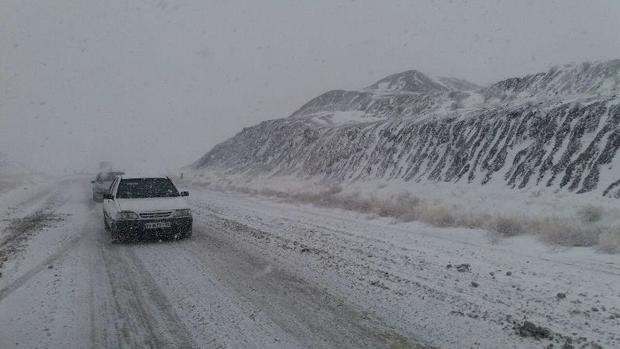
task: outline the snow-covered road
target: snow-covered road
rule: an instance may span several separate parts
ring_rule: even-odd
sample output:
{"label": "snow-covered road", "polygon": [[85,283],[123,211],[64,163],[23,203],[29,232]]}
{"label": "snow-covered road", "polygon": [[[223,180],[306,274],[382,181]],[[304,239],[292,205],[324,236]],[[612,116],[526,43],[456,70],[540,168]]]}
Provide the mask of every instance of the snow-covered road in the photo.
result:
{"label": "snow-covered road", "polygon": [[[483,232],[466,229],[439,229],[416,223],[396,224],[384,219],[371,219],[351,212],[296,205],[235,193],[222,193],[194,187],[189,200],[194,210],[194,235],[192,240],[127,244],[112,243],[103,228],[101,206],[92,202],[87,178],[72,178],[19,195],[0,196],[0,260],[6,259],[0,269],[0,348],[115,348],[136,347],[173,348],[280,347],[450,347],[454,348],[543,347],[551,343],[564,344],[568,338],[576,345],[620,347],[620,258],[586,249],[554,250],[526,237],[491,243]],[[549,329],[554,340],[518,336],[514,327],[526,320]]]}
{"label": "snow-covered road", "polygon": [[[11,248],[0,279],[0,348],[131,348],[144,347],[163,348],[286,347],[406,347],[414,344],[382,323],[303,279],[279,269],[268,260],[251,255],[222,237],[228,231],[217,231],[210,225],[198,220],[192,240],[130,244],[112,244],[103,229],[101,207],[89,200],[89,186],[74,180],[67,180],[45,193],[39,194],[27,204],[38,208],[27,212],[26,219],[15,219],[4,226],[2,248]],[[40,222],[22,226],[17,223],[41,216]]]}

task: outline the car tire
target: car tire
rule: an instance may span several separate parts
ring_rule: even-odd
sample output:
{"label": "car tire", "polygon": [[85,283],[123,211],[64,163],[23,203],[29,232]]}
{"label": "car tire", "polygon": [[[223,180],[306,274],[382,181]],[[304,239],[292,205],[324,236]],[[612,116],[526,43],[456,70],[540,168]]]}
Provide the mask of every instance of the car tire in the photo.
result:
{"label": "car tire", "polygon": [[110,227],[105,217],[105,213],[104,216],[103,220],[104,226],[104,230],[109,232],[110,231]]}

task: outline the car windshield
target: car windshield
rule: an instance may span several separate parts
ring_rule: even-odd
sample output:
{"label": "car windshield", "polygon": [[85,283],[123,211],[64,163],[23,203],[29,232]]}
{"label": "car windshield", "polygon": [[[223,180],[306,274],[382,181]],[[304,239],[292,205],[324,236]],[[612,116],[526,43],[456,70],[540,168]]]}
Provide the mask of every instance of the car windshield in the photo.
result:
{"label": "car windshield", "polygon": [[105,182],[109,181],[113,181],[116,177],[117,176],[122,175],[125,173],[123,172],[108,172],[102,177],[102,181],[106,181]]}
{"label": "car windshield", "polygon": [[117,198],[127,199],[138,198],[174,197],[180,196],[173,183],[168,178],[136,178],[134,179],[122,179],[118,187],[117,194]]}

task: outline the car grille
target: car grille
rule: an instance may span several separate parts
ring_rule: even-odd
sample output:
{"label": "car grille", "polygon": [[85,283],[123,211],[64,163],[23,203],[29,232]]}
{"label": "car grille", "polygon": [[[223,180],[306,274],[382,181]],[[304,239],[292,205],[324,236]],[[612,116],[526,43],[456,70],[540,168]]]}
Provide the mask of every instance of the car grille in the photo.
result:
{"label": "car grille", "polygon": [[139,214],[141,218],[149,219],[166,218],[171,216],[172,215],[172,211],[157,211],[155,212],[144,212]]}

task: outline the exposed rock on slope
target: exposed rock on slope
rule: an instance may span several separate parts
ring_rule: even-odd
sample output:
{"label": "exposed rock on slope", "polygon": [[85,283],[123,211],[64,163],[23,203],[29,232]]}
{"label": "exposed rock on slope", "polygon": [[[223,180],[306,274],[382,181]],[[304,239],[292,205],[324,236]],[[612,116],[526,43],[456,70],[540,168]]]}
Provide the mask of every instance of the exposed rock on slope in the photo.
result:
{"label": "exposed rock on slope", "polygon": [[588,63],[554,68],[547,72],[502,81],[483,89],[462,80],[446,78],[433,79],[417,71],[410,71],[389,76],[360,91],[330,91],[310,101],[288,118],[266,121],[244,130],[232,138],[216,146],[193,165],[197,169],[206,169],[229,173],[255,175],[291,175],[341,180],[355,180],[376,178],[412,181],[436,181],[480,183],[500,182],[512,188],[543,186],[579,193],[593,192],[612,197],[620,198],[620,161],[617,154],[620,143],[620,59],[596,64]]}

